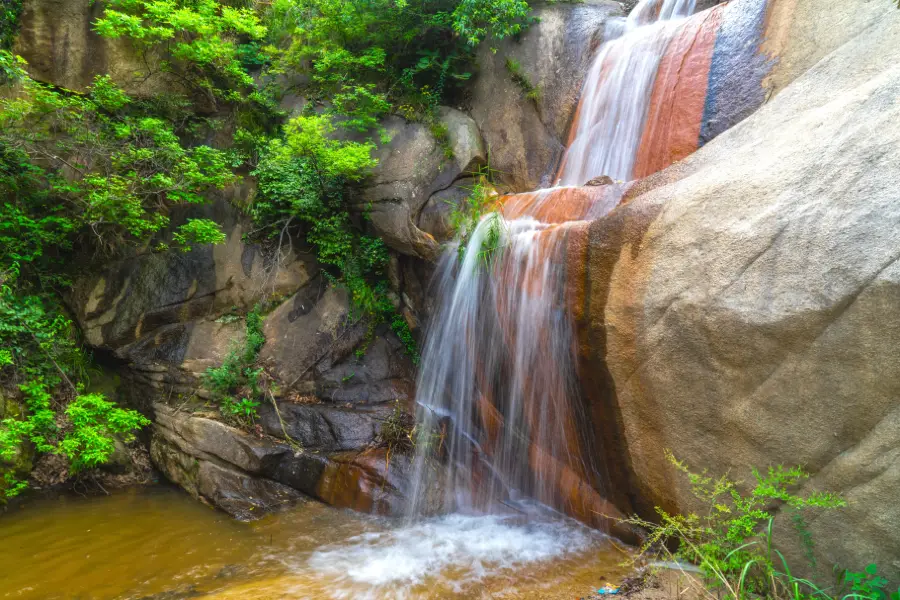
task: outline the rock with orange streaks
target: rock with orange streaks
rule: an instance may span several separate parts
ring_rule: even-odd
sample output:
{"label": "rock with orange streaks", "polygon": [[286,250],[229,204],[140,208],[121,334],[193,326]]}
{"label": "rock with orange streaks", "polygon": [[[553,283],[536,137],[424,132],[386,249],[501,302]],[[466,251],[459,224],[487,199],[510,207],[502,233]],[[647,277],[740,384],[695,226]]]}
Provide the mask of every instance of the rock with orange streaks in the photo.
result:
{"label": "rock with orange streaks", "polygon": [[660,170],[694,152],[698,148],[702,120],[707,94],[707,83],[723,7],[720,6],[697,15],[686,22],[670,42],[658,68],[642,138],[633,173],[634,178],[641,178]]}
{"label": "rock with orange streaks", "polygon": [[[803,464],[812,474],[799,493],[828,489],[845,495],[847,508],[819,514],[809,524],[819,565],[896,564],[900,559],[900,467],[900,360],[895,350],[900,334],[900,206],[896,187],[900,173],[900,13],[888,4],[847,7],[821,0],[775,1],[767,29],[804,32],[797,41],[785,40],[782,68],[796,76],[759,110],[676,165],[630,187],[625,204],[590,225],[585,249],[572,252],[569,274],[583,279],[573,287],[583,389],[590,402],[591,422],[611,478],[610,499],[625,511],[635,510],[651,516],[655,504],[673,512],[700,509],[684,481],[665,460],[666,448],[693,468],[750,481],[750,467]],[[793,566],[805,563],[786,513],[776,519],[777,542]],[[804,44],[820,31],[833,50],[825,57]],[[818,55],[821,59],[798,72],[798,64]],[[842,27],[853,35],[831,34]]]}

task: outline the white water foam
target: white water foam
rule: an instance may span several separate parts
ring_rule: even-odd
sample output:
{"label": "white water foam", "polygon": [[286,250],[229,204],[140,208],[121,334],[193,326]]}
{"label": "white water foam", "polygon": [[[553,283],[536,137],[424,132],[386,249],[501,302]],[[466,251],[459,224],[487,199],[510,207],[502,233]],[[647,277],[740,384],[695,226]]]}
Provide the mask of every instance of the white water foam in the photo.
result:
{"label": "white water foam", "polygon": [[605,537],[568,519],[518,524],[513,518],[496,515],[474,515],[453,514],[421,521],[390,531],[362,534],[315,552],[308,559],[307,566],[328,582],[334,596],[339,598],[384,597],[384,592],[390,590],[390,597],[409,597],[413,587],[435,580],[460,592],[470,585],[489,577],[517,568],[583,552],[602,543]]}

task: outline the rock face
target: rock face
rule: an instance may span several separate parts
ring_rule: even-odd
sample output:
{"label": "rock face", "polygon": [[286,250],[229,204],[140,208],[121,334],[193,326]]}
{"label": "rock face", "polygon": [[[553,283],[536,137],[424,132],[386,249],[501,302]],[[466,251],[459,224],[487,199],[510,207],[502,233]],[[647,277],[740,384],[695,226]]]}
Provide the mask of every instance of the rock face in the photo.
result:
{"label": "rock face", "polygon": [[[813,474],[803,489],[841,491],[850,505],[841,511],[817,514],[810,524],[820,565],[857,568],[875,561],[894,577],[900,567],[900,358],[894,348],[900,335],[900,197],[896,185],[900,172],[900,13],[888,3],[869,3],[851,8],[818,0],[779,0],[770,7],[769,31],[791,32],[779,41],[785,53],[770,80],[777,95],[750,117],[677,164],[632,186],[623,206],[587,227],[573,246],[571,272],[581,276],[573,311],[579,324],[583,385],[592,407],[595,432],[605,443],[613,489],[631,491],[613,498],[621,507],[650,513],[654,504],[670,510],[696,510],[695,500],[664,459],[665,448],[693,467],[748,480],[750,466],[803,464]],[[778,526],[793,564],[804,564],[786,515]],[[830,53],[807,44],[822,38]]]}
{"label": "rock face", "polygon": [[[595,51],[602,41],[603,24],[610,16],[622,15],[620,3],[604,0],[592,0],[585,3],[560,3],[535,7],[534,15],[540,19],[518,39],[509,39],[493,45],[498,49],[494,54],[487,43],[481,47],[478,54],[479,71],[473,85],[471,113],[481,131],[491,156],[490,166],[510,191],[523,192],[551,185],[550,178],[565,147],[570,123],[579,97],[582,81]],[[537,101],[526,98],[523,90],[513,81],[507,60],[517,62],[520,73],[541,93]]]}
{"label": "rock face", "polygon": [[386,515],[400,515],[406,505],[405,490],[409,489],[410,462],[407,457],[373,445],[382,423],[390,416],[390,408],[369,410],[338,409],[322,404],[304,405],[279,402],[277,412],[271,404],[261,408],[261,434],[250,434],[225,425],[212,415],[188,412],[159,402],[153,406],[155,415],[151,451],[154,462],[168,478],[196,497],[242,520],[251,520],[310,496],[331,505]]}
{"label": "rock face", "polygon": [[[400,341],[384,325],[371,330],[367,322],[352,314],[347,294],[327,284],[312,257],[301,252],[280,252],[251,244],[241,239],[248,226],[231,201],[245,199],[253,190],[243,185],[187,216],[204,216],[222,223],[228,237],[224,245],[198,247],[189,252],[143,253],[116,261],[76,281],[68,301],[88,343],[120,359],[131,401],[155,418],[150,458],[162,472],[189,493],[241,519],[252,519],[305,496],[350,507],[362,507],[385,513],[397,512],[404,503],[403,491],[382,481],[388,474],[372,470],[374,447],[382,423],[391,416],[397,401],[407,407],[413,396],[414,368]],[[314,404],[294,404],[279,397],[284,406],[277,414],[268,401],[260,409],[260,438],[223,424],[212,414],[182,412],[166,405],[197,407],[197,398],[208,398],[201,376],[208,367],[217,367],[245,336],[244,314],[263,298],[276,307],[263,319],[266,342],[259,356],[259,364],[277,384],[277,392]],[[383,460],[385,470],[394,463]]]}
{"label": "rock face", "polygon": [[159,72],[149,73],[144,59],[123,40],[106,40],[93,30],[93,22],[103,14],[103,3],[90,0],[29,0],[24,2],[20,22],[20,32],[15,51],[28,61],[30,74],[37,79],[77,91],[83,91],[92,84],[95,76],[108,74],[128,92],[137,95],[145,95],[175,89],[176,84]]}
{"label": "rock face", "polygon": [[[439,124],[446,128],[447,138],[444,144],[438,141],[425,125],[407,121],[399,117],[388,117],[383,124],[390,139],[389,143],[379,146],[374,155],[379,161],[362,195],[363,204],[357,208],[368,213],[373,230],[390,247],[404,254],[434,260],[440,251],[434,237],[418,228],[419,213],[432,196],[452,187],[459,179],[464,179],[486,162],[487,157],[480,133],[474,121],[462,112],[442,106],[439,110]],[[447,151],[452,152],[452,157],[447,158]]]}

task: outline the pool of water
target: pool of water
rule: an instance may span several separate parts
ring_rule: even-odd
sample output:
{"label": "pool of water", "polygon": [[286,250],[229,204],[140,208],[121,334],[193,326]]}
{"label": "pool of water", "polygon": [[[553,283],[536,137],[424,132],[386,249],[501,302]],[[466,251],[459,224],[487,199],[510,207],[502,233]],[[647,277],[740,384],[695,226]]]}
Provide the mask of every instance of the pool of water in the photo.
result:
{"label": "pool of water", "polygon": [[312,598],[318,599],[469,598],[576,598],[587,595],[599,585],[623,577],[622,554],[603,536],[567,519],[450,515],[411,524],[362,515],[310,502],[250,524],[236,522],[169,487],[135,489],[105,497],[43,499],[31,501],[0,515],[0,597],[31,600],[72,599],[80,600],[214,598],[218,600]]}

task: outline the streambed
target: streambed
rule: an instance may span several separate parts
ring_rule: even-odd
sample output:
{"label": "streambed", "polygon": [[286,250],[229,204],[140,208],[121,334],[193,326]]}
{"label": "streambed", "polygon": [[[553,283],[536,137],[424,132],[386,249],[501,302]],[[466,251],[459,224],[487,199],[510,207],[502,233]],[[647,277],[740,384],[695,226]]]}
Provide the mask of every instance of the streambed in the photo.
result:
{"label": "streambed", "polygon": [[197,502],[178,490],[163,486],[122,491],[107,497],[42,499],[32,500],[0,516],[0,538],[3,550],[0,562],[0,597],[29,600],[72,599],[91,600],[206,597],[219,599],[332,598],[574,598],[586,596],[604,581],[618,581],[624,574],[623,555],[603,536],[565,518],[541,519],[452,515],[412,524],[372,517],[309,502],[253,523],[240,523]]}

